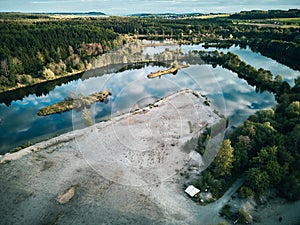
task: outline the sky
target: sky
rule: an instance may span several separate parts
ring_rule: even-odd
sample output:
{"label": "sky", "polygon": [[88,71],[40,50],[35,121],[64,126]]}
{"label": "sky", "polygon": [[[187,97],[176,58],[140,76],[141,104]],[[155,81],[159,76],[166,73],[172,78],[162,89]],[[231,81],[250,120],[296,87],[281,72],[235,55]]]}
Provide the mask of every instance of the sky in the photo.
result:
{"label": "sky", "polygon": [[199,13],[238,12],[243,10],[262,9],[281,9],[300,8],[300,0],[263,0],[259,1],[247,0],[0,0],[0,11],[5,12],[88,12],[92,11],[103,12],[109,15],[125,15],[137,13],[162,13],[169,12],[176,13],[199,12]]}

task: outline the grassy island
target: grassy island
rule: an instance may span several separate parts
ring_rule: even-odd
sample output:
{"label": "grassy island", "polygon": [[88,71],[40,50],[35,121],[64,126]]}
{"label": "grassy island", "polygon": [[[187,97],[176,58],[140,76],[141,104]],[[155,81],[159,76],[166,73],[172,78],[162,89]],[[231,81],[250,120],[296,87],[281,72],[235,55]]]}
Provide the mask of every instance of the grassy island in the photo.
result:
{"label": "grassy island", "polygon": [[150,79],[162,76],[162,75],[171,74],[171,73],[175,75],[177,72],[179,68],[178,63],[174,63],[172,67],[166,70],[159,70],[155,72],[152,72],[146,76]]}
{"label": "grassy island", "polygon": [[38,113],[39,116],[45,116],[58,113],[69,111],[75,109],[79,109],[90,106],[92,104],[96,102],[103,102],[111,94],[108,90],[104,90],[97,93],[92,94],[88,96],[79,96],[76,98],[72,98],[70,97],[61,102],[57,103],[41,109]]}

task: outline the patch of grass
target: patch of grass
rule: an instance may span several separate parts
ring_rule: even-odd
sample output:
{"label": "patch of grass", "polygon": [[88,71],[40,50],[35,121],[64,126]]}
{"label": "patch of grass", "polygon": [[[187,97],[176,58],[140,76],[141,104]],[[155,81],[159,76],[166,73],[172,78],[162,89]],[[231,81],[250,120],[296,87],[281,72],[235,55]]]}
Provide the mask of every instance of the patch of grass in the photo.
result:
{"label": "patch of grass", "polygon": [[287,25],[294,25],[299,26],[300,24],[300,17],[296,18],[279,18],[263,19],[259,19],[241,20],[234,20],[233,23],[237,24],[249,24],[253,23],[258,24],[264,24]]}
{"label": "patch of grass", "polygon": [[196,18],[203,19],[210,19],[215,18],[228,17],[231,15],[229,14],[219,14],[213,15],[214,14],[210,15],[207,15],[199,16]]}

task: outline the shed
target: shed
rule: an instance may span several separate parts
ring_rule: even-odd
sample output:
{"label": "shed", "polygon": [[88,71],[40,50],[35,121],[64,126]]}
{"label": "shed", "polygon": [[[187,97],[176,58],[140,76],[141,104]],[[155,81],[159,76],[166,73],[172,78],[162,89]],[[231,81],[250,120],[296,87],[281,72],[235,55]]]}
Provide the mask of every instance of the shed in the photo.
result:
{"label": "shed", "polygon": [[192,197],[196,196],[196,195],[201,191],[192,185],[189,185],[185,190],[186,193]]}

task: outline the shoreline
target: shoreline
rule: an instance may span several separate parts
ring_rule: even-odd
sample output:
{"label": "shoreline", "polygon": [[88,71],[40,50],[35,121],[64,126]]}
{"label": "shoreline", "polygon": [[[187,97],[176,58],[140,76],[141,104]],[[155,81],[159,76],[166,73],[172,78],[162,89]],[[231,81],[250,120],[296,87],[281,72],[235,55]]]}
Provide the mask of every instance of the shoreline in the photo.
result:
{"label": "shoreline", "polygon": [[52,81],[59,80],[61,78],[71,77],[87,71],[90,71],[88,70],[85,70],[81,71],[77,71],[69,73],[62,75],[57,75],[57,77],[50,79],[42,79],[38,78],[39,80],[39,81],[33,84],[29,84],[27,85],[21,84],[21,86],[18,86],[12,87],[6,90],[2,91],[0,91],[0,94],[3,94],[8,92],[13,91],[24,88],[32,87],[32,86],[41,84]]}

